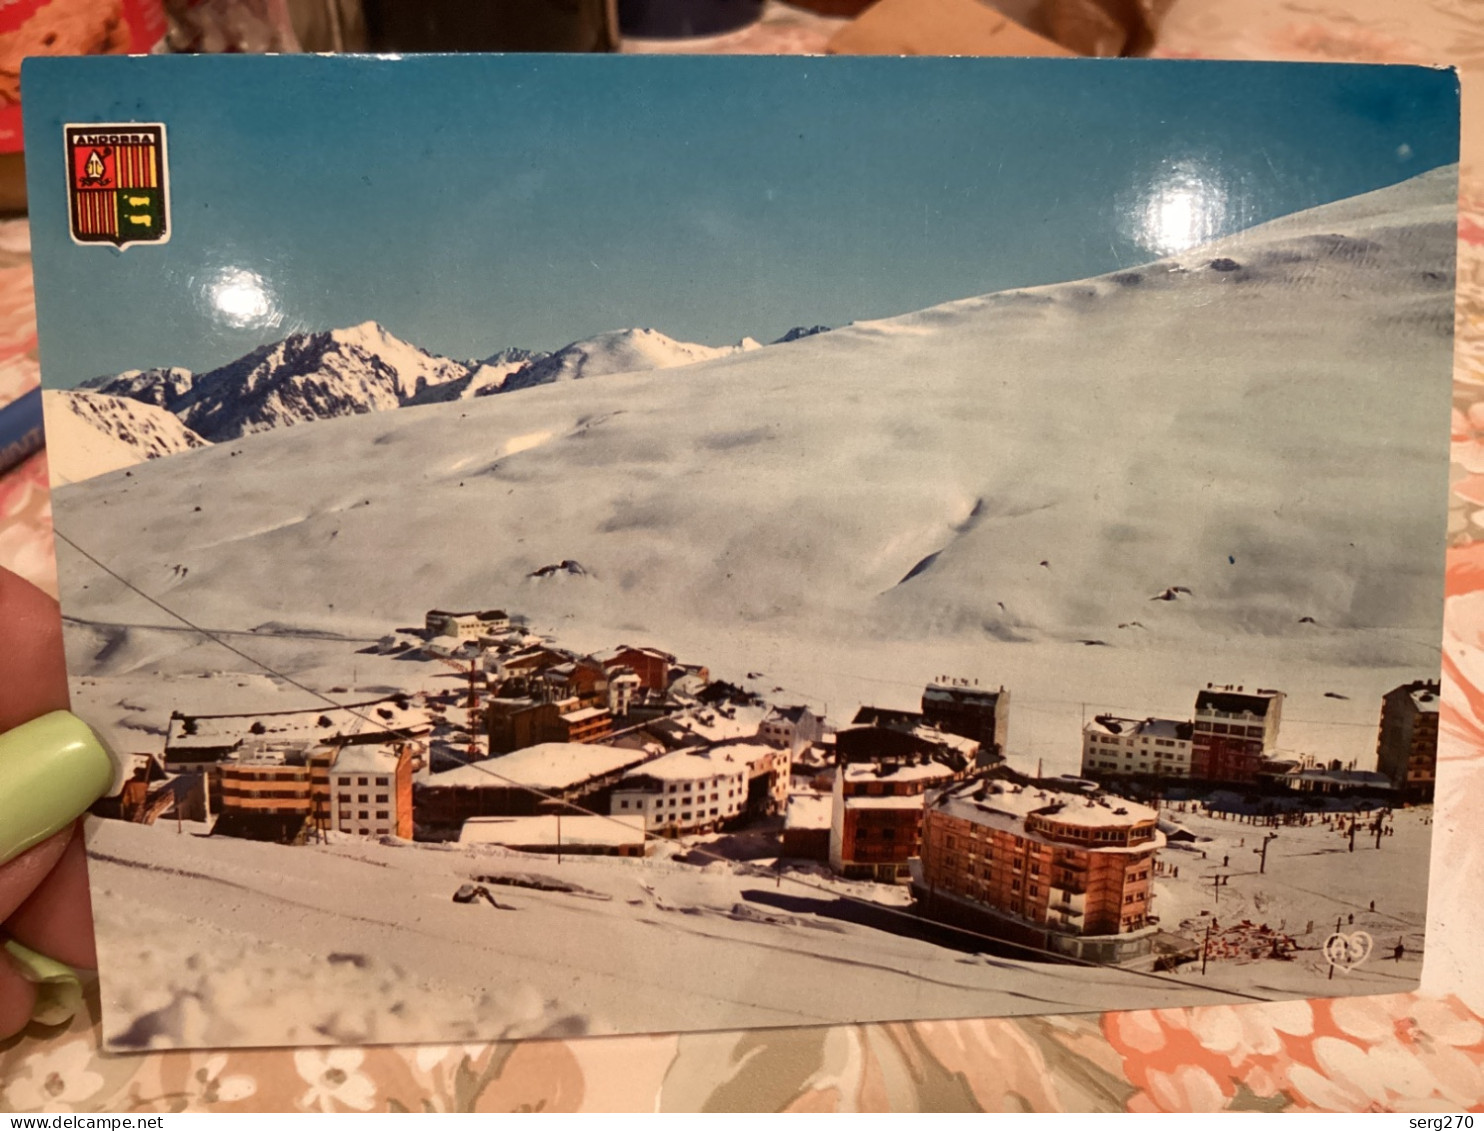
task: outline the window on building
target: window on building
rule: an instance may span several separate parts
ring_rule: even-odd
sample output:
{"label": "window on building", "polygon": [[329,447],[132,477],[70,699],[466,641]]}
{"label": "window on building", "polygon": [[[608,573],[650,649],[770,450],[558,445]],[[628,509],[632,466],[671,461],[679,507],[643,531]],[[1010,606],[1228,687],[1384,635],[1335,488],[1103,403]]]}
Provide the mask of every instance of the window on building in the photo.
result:
{"label": "window on building", "polygon": [[619,801],[619,808],[624,809],[629,809],[629,804],[628,800],[624,799]]}
{"label": "window on building", "polygon": [[365,786],[369,784],[369,779],[366,777],[357,777],[357,784],[361,786]]}
{"label": "window on building", "polygon": [[1017,892],[1021,891],[1021,881],[1017,879],[1012,881],[1012,891]]}
{"label": "window on building", "polygon": [[363,821],[369,819],[369,815],[368,811],[363,810],[358,812],[358,818]]}
{"label": "window on building", "polygon": [[714,816],[718,816],[718,809],[714,807],[710,809],[709,815]]}
{"label": "window on building", "polygon": [[692,815],[690,811],[683,811],[681,814],[681,820],[690,820]]}
{"label": "window on building", "polygon": [[385,810],[380,810],[376,812],[376,818],[379,820],[385,820],[389,818],[389,811]]}
{"label": "window on building", "polygon": [[375,798],[376,802],[383,804],[387,803],[389,799],[389,795],[385,793],[378,793]]}
{"label": "window on building", "polygon": [[1039,886],[1036,884],[1030,884],[1028,894],[1033,897],[1040,895],[1039,894]]}

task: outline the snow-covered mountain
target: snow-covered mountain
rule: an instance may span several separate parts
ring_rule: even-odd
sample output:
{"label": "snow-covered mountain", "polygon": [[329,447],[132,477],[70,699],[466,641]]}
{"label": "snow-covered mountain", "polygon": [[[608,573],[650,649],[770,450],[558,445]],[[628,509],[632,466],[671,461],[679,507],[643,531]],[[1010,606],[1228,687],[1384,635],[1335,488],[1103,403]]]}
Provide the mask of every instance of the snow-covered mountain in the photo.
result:
{"label": "snow-covered mountain", "polygon": [[171,410],[190,389],[196,379],[191,370],[180,367],[163,367],[143,370],[130,370],[114,376],[99,377],[83,382],[79,388],[107,395],[132,399]]}
{"label": "snow-covered mountain", "polygon": [[776,339],[771,344],[780,345],[830,331],[832,327],[821,325],[795,326]]}
{"label": "snow-covered mountain", "polygon": [[[197,622],[239,628],[270,622],[374,635],[418,620],[427,607],[504,605],[601,642],[642,637],[725,670],[724,659],[839,706],[943,671],[968,670],[1072,707],[1046,742],[1048,760],[1077,738],[1077,700],[1085,696],[1139,712],[1188,711],[1192,679],[1315,688],[1292,718],[1340,719],[1374,751],[1374,698],[1408,673],[1436,671],[1446,502],[1456,171],[1444,168],[1398,186],[1286,218],[1200,249],[1098,278],[982,296],[674,369],[558,381],[522,394],[288,428],[59,491],[57,524],[127,576],[163,580],[159,594]],[[160,617],[63,549],[63,603],[73,617],[138,625]],[[530,576],[546,564],[580,560],[583,576]],[[189,566],[189,580],[174,582],[169,564]],[[113,646],[107,666],[137,654]]]}
{"label": "snow-covered mountain", "polygon": [[317,333],[301,333],[261,348],[232,363],[198,376],[189,390],[171,404],[172,410],[197,432],[214,441],[310,421],[398,408],[429,388],[468,376],[468,364],[432,355],[395,337],[373,321],[349,328]]}
{"label": "snow-covered mountain", "polygon": [[507,378],[499,388],[485,389],[481,395],[588,377],[657,370],[714,360],[749,350],[748,339],[732,347],[715,347],[677,341],[654,329],[644,328],[612,331],[574,342],[547,356],[531,362]]}
{"label": "snow-covered mountain", "polygon": [[208,442],[183,424],[177,417],[158,405],[83,390],[44,390],[43,397],[50,477],[53,486],[79,481],[156,458],[206,446]]}
{"label": "snow-covered mountain", "polygon": [[750,337],[729,348],[676,341],[652,329],[619,330],[576,341],[549,355],[511,347],[482,360],[460,361],[431,354],[392,335],[374,321],[344,329],[295,334],[202,375],[177,367],[130,371],[85,382],[83,388],[166,408],[205,438],[216,441],[312,421],[472,398],[584,377],[670,368],[763,348]]}

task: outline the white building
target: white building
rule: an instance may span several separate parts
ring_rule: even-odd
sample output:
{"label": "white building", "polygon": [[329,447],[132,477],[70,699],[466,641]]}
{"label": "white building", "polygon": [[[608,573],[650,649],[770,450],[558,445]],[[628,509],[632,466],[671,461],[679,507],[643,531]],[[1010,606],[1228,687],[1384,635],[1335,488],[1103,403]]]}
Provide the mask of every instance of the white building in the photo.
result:
{"label": "white building", "polygon": [[635,699],[641,691],[641,682],[637,674],[627,667],[620,667],[612,670],[608,678],[608,700],[610,713],[616,717],[626,716]]}
{"label": "white building", "polygon": [[1167,778],[1189,778],[1191,774],[1193,725],[1189,722],[1157,718],[1135,719],[1101,715],[1084,726],[1081,774],[1086,777],[1103,777],[1111,775],[1146,775]]}
{"label": "white building", "polygon": [[373,746],[347,746],[342,749],[329,771],[330,791],[330,824],[333,831],[358,836],[385,836],[398,834],[397,756],[388,748]]}
{"label": "white building", "polygon": [[425,618],[426,635],[430,638],[450,636],[460,640],[474,640],[482,636],[502,634],[511,630],[512,618],[504,610],[454,611],[435,609],[427,612]]}
{"label": "white building", "polygon": [[758,737],[771,744],[787,748],[793,756],[824,737],[824,718],[815,714],[806,706],[772,707],[759,726]]}
{"label": "white building", "polygon": [[692,832],[714,828],[742,813],[747,800],[749,763],[745,757],[720,750],[693,751],[679,750],[629,771],[611,793],[610,814],[617,816],[643,816],[647,831]]}

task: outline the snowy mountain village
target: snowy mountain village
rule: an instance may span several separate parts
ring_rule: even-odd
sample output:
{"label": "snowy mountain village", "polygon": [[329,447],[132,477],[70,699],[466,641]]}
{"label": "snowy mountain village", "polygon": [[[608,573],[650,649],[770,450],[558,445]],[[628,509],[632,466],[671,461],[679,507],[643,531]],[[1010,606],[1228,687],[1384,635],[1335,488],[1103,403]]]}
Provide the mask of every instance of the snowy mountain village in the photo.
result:
{"label": "snowy mountain village", "polygon": [[[1293,961],[1360,916],[1387,960],[1417,959],[1424,923],[1397,891],[1425,870],[1436,758],[1439,683],[1423,679],[1398,686],[1381,701],[1374,770],[1280,747],[1283,690],[1240,686],[1194,687],[1190,719],[1096,716],[1083,722],[1080,775],[1047,776],[1008,757],[1011,691],[946,676],[927,683],[914,710],[863,704],[847,722],[783,698],[758,671],[733,684],[657,648],[627,643],[586,655],[565,649],[504,610],[428,611],[423,626],[397,630],[361,651],[406,663],[406,690],[366,698],[337,686],[337,707],[198,715],[185,703],[171,714],[161,749],[134,753],[122,792],[99,803],[97,814],[195,836],[276,842],[303,851],[368,837],[389,845],[422,841],[557,867],[567,857],[632,869],[659,855],[708,873],[804,883],[879,926],[955,948],[1051,961],[1109,963],[1183,973],[1216,962]],[[486,884],[460,883],[455,901],[501,906]]]}

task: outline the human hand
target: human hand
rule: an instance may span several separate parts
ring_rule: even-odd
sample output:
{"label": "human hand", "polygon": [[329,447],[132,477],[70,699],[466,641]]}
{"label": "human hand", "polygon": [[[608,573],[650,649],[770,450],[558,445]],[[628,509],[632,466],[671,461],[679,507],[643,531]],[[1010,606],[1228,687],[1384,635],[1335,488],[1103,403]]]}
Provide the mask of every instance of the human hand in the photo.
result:
{"label": "human hand", "polygon": [[80,816],[113,782],[113,769],[107,754],[86,726],[66,712],[68,697],[58,609],[54,601],[14,574],[0,568],[0,1041],[26,1026],[38,1004],[38,985],[61,974],[40,955],[77,968],[92,968],[96,961]]}

